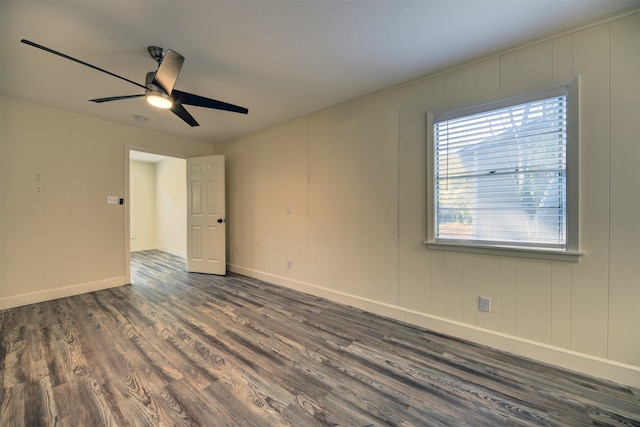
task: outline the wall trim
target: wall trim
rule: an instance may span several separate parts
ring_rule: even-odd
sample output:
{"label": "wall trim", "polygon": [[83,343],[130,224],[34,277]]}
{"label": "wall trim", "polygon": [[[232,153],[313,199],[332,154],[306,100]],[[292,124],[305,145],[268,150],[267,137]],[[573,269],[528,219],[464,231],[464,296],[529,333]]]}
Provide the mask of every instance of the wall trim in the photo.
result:
{"label": "wall trim", "polygon": [[183,251],[167,247],[165,247],[161,245],[157,245],[154,249],[174,255],[181,258],[186,259],[187,257],[186,251]]}
{"label": "wall trim", "polygon": [[[142,244],[138,245],[132,242],[130,246],[130,252],[137,252],[151,250],[158,249],[158,245],[154,244]],[[130,240],[134,240],[136,239],[132,239]]]}
{"label": "wall trim", "polygon": [[152,244],[136,246],[132,244],[130,251],[131,253],[152,250],[157,250],[171,254],[182,258],[186,258],[186,253],[187,252],[167,247],[157,244]]}
{"label": "wall trim", "polygon": [[457,338],[462,339],[572,371],[608,380],[620,384],[640,388],[640,367],[542,343],[428,314],[348,294],[284,277],[255,270],[232,264],[228,264],[229,271],[310,294],[376,314]]}
{"label": "wall trim", "polygon": [[97,281],[78,284],[40,291],[13,296],[5,298],[0,298],[0,310],[2,310],[63,298],[101,290],[121,286],[127,284],[125,277],[121,276]]}

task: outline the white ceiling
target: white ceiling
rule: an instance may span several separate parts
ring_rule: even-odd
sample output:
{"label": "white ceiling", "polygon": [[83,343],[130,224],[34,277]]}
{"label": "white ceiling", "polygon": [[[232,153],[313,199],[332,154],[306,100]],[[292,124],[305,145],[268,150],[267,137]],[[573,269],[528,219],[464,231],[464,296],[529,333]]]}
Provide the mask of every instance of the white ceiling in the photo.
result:
{"label": "white ceiling", "polygon": [[[135,0],[51,1],[0,1],[0,89],[2,95],[101,119],[212,142],[221,141],[311,113],[540,38],[550,36],[640,6],[640,0],[524,0],[322,1],[243,1]],[[249,108],[247,115],[187,106],[201,126],[192,129],[169,111],[154,110],[142,98],[98,104],[87,101],[92,98],[141,93],[139,87],[19,42],[25,38],[143,84],[146,72],[155,70],[156,65],[145,50],[150,44],[173,49],[186,58],[175,88]],[[135,121],[135,115],[147,116],[147,122]]]}

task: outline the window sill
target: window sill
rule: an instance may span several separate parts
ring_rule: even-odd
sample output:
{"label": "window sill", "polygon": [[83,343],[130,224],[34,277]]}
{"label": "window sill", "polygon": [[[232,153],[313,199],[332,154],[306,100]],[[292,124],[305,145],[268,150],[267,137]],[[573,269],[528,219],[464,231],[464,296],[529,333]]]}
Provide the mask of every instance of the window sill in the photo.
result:
{"label": "window sill", "polygon": [[451,243],[424,241],[427,248],[435,250],[472,253],[488,255],[503,256],[545,260],[571,262],[579,262],[581,257],[586,254],[579,252],[545,250],[513,247],[506,247],[492,246],[492,247],[468,244]]}

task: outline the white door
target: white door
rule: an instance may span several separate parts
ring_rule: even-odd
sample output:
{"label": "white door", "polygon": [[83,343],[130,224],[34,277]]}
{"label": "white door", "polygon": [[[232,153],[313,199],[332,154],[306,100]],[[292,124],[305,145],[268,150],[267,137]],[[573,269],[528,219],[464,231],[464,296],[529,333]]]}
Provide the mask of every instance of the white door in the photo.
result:
{"label": "white door", "polygon": [[191,158],[187,159],[187,271],[194,272],[222,275],[226,274],[226,236],[225,199],[225,180],[224,155]]}

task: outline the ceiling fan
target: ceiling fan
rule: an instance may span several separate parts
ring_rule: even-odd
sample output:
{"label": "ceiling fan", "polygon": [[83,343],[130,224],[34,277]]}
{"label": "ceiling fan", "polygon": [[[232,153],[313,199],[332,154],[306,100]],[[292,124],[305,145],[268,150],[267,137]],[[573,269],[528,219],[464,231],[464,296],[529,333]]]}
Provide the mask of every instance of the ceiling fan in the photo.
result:
{"label": "ceiling fan", "polygon": [[130,83],[145,90],[144,94],[129,95],[92,99],[90,101],[100,103],[134,98],[143,97],[152,105],[164,109],[169,109],[175,114],[192,127],[200,125],[182,105],[188,105],[234,112],[244,114],[248,114],[248,109],[224,102],[173,89],[185,58],[175,51],[154,46],[147,47],[149,54],[158,64],[157,71],[147,72],[144,85],[83,61],[25,39],[21,39],[23,43],[97,70]]}

